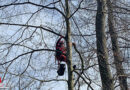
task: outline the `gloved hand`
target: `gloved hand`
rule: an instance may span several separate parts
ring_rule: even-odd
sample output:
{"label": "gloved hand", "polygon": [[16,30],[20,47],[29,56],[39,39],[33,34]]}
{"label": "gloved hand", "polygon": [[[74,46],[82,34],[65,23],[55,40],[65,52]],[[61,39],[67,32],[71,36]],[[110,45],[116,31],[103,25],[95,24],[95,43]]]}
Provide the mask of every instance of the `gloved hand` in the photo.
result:
{"label": "gloved hand", "polygon": [[64,38],[64,36],[61,36],[61,38]]}

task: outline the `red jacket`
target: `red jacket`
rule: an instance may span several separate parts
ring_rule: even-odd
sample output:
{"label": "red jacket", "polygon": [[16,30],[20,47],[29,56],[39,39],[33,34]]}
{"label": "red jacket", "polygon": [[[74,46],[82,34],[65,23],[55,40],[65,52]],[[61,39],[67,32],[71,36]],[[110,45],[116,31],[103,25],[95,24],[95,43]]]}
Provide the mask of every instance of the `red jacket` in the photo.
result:
{"label": "red jacket", "polygon": [[61,38],[57,41],[56,46],[56,50],[58,50],[62,52],[64,55],[66,53],[66,49],[64,45],[64,42],[60,40],[64,37],[59,37]]}
{"label": "red jacket", "polygon": [[61,38],[57,41],[56,46],[56,59],[59,61],[65,61],[66,63],[66,49],[64,45],[64,42],[60,40],[64,37],[59,37]]}
{"label": "red jacket", "polygon": [[2,83],[1,76],[0,78],[0,83]]}

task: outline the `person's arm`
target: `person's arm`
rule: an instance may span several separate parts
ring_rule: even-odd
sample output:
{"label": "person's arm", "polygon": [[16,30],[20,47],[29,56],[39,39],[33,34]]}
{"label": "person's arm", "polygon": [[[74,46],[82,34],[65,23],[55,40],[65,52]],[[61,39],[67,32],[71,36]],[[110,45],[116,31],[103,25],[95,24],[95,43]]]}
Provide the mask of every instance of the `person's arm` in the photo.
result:
{"label": "person's arm", "polygon": [[64,38],[62,35],[57,42],[56,45],[57,46],[62,38]]}

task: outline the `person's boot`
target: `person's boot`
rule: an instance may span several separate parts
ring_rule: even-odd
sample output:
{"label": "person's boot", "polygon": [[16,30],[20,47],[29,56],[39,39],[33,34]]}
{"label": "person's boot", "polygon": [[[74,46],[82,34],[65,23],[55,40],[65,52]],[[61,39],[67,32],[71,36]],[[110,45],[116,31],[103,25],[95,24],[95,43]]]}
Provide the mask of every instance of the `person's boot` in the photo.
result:
{"label": "person's boot", "polygon": [[63,76],[65,71],[65,64],[63,64],[61,63],[57,72],[59,76]]}

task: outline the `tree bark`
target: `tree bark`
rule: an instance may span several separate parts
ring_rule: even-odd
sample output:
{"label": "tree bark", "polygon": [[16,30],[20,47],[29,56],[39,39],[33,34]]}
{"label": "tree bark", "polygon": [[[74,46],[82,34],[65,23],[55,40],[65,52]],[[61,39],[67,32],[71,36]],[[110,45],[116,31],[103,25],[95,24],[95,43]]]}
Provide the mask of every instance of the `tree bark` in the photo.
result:
{"label": "tree bark", "polygon": [[97,7],[96,22],[96,33],[97,43],[96,41],[97,45],[97,54],[99,67],[100,75],[101,75],[102,87],[103,90],[114,90],[113,80],[111,74],[108,61],[108,53],[106,45],[106,37],[105,32],[106,16],[106,0],[97,0]]}
{"label": "tree bark", "polygon": [[73,73],[72,60],[72,48],[71,35],[71,28],[69,19],[70,15],[69,4],[68,0],[65,0],[66,10],[66,16],[65,21],[66,19],[66,25],[67,31],[66,35],[67,49],[67,58],[68,72],[68,90],[74,90],[73,77]]}
{"label": "tree bark", "polygon": [[109,30],[111,38],[112,46],[112,48],[114,56],[114,62],[116,67],[117,75],[119,81],[120,87],[121,90],[128,90],[127,82],[127,78],[125,73],[123,69],[122,63],[123,59],[121,54],[120,51],[117,39],[117,34],[114,26],[115,26],[114,22],[113,7],[110,0],[107,0],[108,14],[108,18]]}

